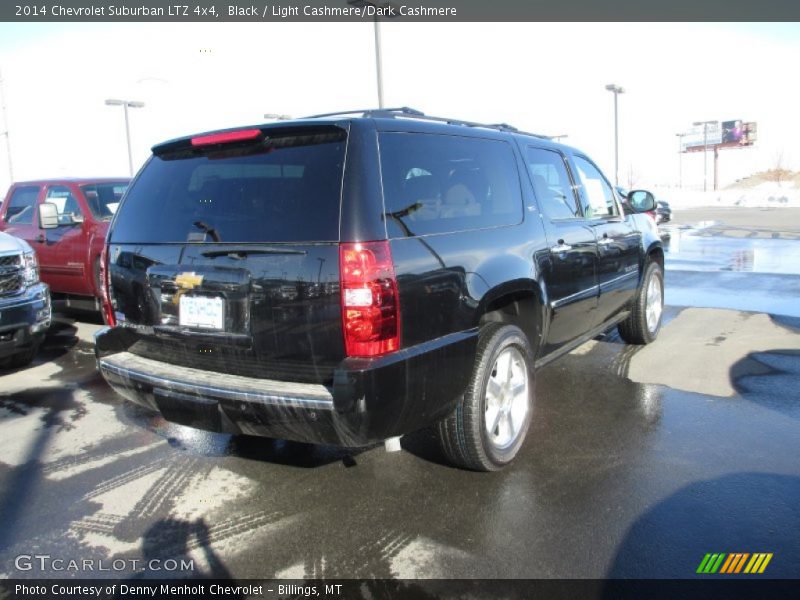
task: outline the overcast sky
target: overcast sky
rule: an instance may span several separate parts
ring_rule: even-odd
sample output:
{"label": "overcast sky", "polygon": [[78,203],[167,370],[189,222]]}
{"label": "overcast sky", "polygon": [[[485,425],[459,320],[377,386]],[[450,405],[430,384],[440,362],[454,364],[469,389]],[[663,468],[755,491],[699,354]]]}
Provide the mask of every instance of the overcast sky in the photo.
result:
{"label": "overcast sky", "polygon": [[[800,24],[485,24],[479,23],[423,24],[391,23],[382,24],[386,105],[408,105],[432,114],[489,122],[508,122],[524,130],[550,135],[567,134],[566,142],[587,151],[613,180],[613,97],[604,86],[614,82],[627,90],[620,98],[620,181],[644,187],[678,182],[678,133],[690,130],[692,121],[741,119],[758,123],[759,141],[754,149],[721,151],[720,172],[722,184],[773,166],[782,153],[784,166],[800,169],[800,120],[796,117],[800,84],[796,67],[800,62]],[[294,116],[377,105],[372,24],[367,23],[145,24],[5,24],[0,24],[0,68],[4,82],[14,175],[16,181],[38,177],[126,175],[128,171],[122,108],[104,106],[106,97],[145,101],[147,107],[130,110],[134,168],[141,166],[154,143],[186,133],[261,122],[265,113],[286,113]],[[683,184],[702,186],[702,155],[683,155]],[[9,181],[5,149],[0,142],[0,185],[4,190]]]}

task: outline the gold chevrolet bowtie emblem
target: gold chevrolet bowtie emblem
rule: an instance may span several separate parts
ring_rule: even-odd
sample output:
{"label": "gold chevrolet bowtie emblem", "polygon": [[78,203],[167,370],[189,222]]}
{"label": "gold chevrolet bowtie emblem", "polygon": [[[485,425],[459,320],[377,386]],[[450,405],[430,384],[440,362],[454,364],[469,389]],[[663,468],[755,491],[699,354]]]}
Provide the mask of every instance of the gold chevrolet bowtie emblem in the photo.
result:
{"label": "gold chevrolet bowtie emblem", "polygon": [[188,290],[192,289],[202,284],[203,279],[203,275],[198,275],[194,272],[184,272],[175,277],[175,282],[178,287]]}
{"label": "gold chevrolet bowtie emblem", "polygon": [[203,279],[203,275],[198,275],[194,272],[183,272],[175,277],[175,284],[180,288],[172,299],[173,304],[177,306],[179,304],[180,298],[183,293],[196,287],[202,284]]}

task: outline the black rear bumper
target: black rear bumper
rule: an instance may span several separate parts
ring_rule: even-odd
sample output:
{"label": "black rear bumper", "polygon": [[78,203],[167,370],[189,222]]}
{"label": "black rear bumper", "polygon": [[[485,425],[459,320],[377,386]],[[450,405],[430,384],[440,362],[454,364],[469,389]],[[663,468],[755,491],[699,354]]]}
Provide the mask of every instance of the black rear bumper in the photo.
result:
{"label": "black rear bumper", "polygon": [[[332,385],[303,384],[238,376],[181,366],[146,358],[127,352],[104,354],[97,349],[99,369],[110,385],[127,399],[160,412],[168,421],[208,430],[346,446],[360,446],[419,429],[446,416],[464,391],[472,368],[477,342],[477,330],[450,335],[379,358],[369,359],[345,359],[336,370]],[[113,329],[104,328],[96,334],[96,348],[105,347],[102,337],[115,334]]]}

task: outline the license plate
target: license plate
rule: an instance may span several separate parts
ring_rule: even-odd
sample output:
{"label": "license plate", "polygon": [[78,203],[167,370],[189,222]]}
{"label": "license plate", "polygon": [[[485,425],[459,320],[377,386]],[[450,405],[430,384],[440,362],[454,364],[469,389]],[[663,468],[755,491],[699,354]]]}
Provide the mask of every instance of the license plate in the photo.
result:
{"label": "license plate", "polygon": [[219,297],[197,296],[191,296],[183,295],[180,298],[179,311],[179,322],[180,326],[194,327],[208,329],[222,330],[224,321],[223,299]]}

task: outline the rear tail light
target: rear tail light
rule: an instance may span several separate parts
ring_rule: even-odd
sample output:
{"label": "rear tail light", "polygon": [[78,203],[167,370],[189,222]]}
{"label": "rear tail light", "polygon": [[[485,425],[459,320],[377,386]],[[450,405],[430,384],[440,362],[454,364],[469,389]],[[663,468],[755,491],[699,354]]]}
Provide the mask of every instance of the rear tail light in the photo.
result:
{"label": "rear tail light", "polygon": [[399,297],[391,252],[388,241],[340,244],[340,271],[343,324],[346,352],[347,356],[372,357],[395,351],[400,348],[400,324]]}
{"label": "rear tail light", "polygon": [[106,244],[103,248],[100,259],[100,279],[102,311],[106,324],[112,327],[116,325],[116,319],[111,301],[110,286],[110,279],[108,250],[109,246]]}

